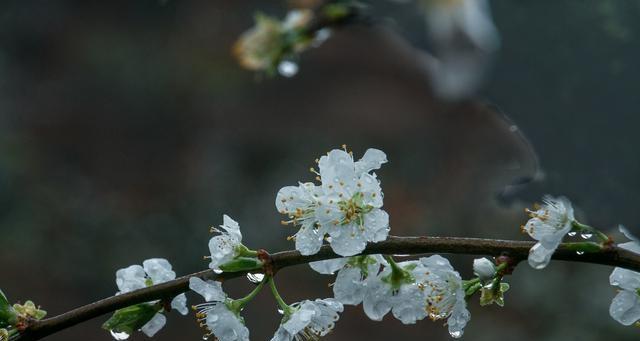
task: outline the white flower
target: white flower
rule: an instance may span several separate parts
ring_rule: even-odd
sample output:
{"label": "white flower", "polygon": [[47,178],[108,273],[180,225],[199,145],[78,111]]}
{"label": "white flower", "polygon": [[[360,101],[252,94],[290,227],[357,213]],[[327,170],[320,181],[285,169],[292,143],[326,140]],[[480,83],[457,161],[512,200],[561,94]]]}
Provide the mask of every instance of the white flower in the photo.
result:
{"label": "white flower", "polygon": [[324,274],[332,274],[339,270],[337,277],[333,286],[334,297],[343,304],[354,305],[360,304],[363,300],[370,283],[375,280],[381,265],[387,263],[381,255],[373,255],[371,256],[359,256],[322,261],[310,263],[311,267],[318,272]]}
{"label": "white flower", "polygon": [[381,208],[383,204],[383,194],[375,174],[368,173],[387,162],[386,156],[382,151],[375,149],[368,149],[362,159],[355,162],[352,155],[343,150],[333,150],[318,160],[320,186],[309,183],[285,187],[280,190],[276,198],[276,207],[280,213],[287,215],[292,219],[283,223],[287,224],[302,225],[296,236],[296,247],[304,256],[317,253],[327,233],[330,236],[328,240],[335,253],[344,256],[351,256],[360,253],[365,247],[367,242],[378,242],[386,239],[389,231],[389,215]]}
{"label": "white flower", "polygon": [[249,331],[241,317],[237,314],[229,309],[230,301],[222,289],[221,283],[216,281],[205,281],[196,277],[189,278],[189,288],[202,296],[206,302],[193,307],[198,311],[196,315],[201,324],[207,331],[206,337],[213,335],[220,341],[244,341],[249,340]]}
{"label": "white flower", "polygon": [[239,224],[227,215],[223,215],[223,224],[220,226],[221,230],[214,228],[211,229],[212,232],[218,232],[220,234],[211,238],[209,242],[209,248],[211,255],[211,261],[209,265],[210,269],[218,270],[222,264],[223,265],[231,261],[239,255],[239,251],[243,245],[242,244],[242,233],[241,235]]}
{"label": "white flower", "polygon": [[542,269],[548,264],[552,255],[566,234],[571,231],[574,220],[574,211],[569,200],[563,197],[555,198],[546,195],[543,199],[544,205],[535,211],[527,210],[531,218],[521,229],[527,233],[534,239],[540,241],[531,248],[528,260],[529,264],[535,269]]}
{"label": "white flower", "polygon": [[455,338],[463,336],[464,328],[470,319],[470,314],[466,307],[466,301],[461,276],[453,269],[448,260],[438,255],[427,257],[419,260],[428,271],[426,282],[427,302],[427,309],[429,317],[433,320],[437,320],[447,318],[447,323],[450,335]]}
{"label": "white flower", "polygon": [[[610,276],[610,284],[621,289],[612,301],[609,311],[612,318],[624,325],[631,325],[640,320],[640,273],[626,269],[616,267]],[[623,226],[619,226],[619,230],[628,238],[632,241],[620,244],[618,246],[624,249],[640,254],[640,244],[635,236]]]}
{"label": "white flower", "polygon": [[[176,273],[172,270],[172,266],[166,259],[158,258],[153,258],[144,261],[143,266],[137,265],[133,265],[126,268],[120,269],[116,272],[116,284],[119,290],[117,294],[121,294],[140,289],[172,280],[176,278]],[[139,330],[151,337],[156,334],[166,323],[166,319],[161,310]],[[186,298],[185,294],[179,294],[171,302],[171,308],[176,310],[184,316],[189,312],[186,306]],[[158,301],[148,303],[153,305]]]}
{"label": "white flower", "polygon": [[473,266],[473,270],[475,275],[479,277],[482,282],[488,281],[494,277],[496,273],[496,267],[494,263],[486,258],[480,258],[474,259]]}
{"label": "white flower", "polygon": [[363,307],[366,315],[372,320],[379,321],[391,310],[393,315],[404,324],[412,324],[422,319],[427,316],[426,305],[427,293],[425,285],[426,279],[426,275],[429,270],[422,265],[419,261],[407,261],[397,263],[398,268],[401,269],[402,276],[395,278],[393,276],[393,270],[391,266],[386,266],[385,269],[367,283],[367,289],[363,301]]}
{"label": "white flower", "polygon": [[317,299],[314,301],[307,300],[293,304],[291,307],[294,311],[289,315],[286,314],[274,336],[270,341],[312,340],[316,340],[320,337],[324,336],[330,332],[334,327],[335,323],[339,318],[339,313],[343,312],[343,305],[339,301],[332,299]]}

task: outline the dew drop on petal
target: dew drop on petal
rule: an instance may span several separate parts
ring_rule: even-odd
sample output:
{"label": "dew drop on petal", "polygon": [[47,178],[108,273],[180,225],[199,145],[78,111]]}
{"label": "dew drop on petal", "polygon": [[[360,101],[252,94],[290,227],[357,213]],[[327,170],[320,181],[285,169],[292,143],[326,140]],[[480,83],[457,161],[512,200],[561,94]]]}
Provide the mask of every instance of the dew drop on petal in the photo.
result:
{"label": "dew drop on petal", "polygon": [[462,332],[460,331],[451,331],[450,333],[451,337],[456,338],[460,338],[462,336]]}
{"label": "dew drop on petal", "polygon": [[570,232],[568,232],[567,235],[571,237],[575,236],[577,233],[578,232],[572,231]]}
{"label": "dew drop on petal", "polygon": [[262,281],[264,278],[264,274],[260,273],[247,273],[247,275],[246,276],[249,281],[255,284],[262,282]]}
{"label": "dew drop on petal", "polygon": [[127,340],[130,336],[128,333],[124,332],[117,332],[113,330],[110,330],[110,333],[112,337],[116,340]]}
{"label": "dew drop on petal", "polygon": [[293,62],[289,61],[282,61],[278,66],[278,71],[282,76],[287,77],[292,77],[297,74],[299,68],[297,64]]}
{"label": "dew drop on petal", "polygon": [[224,271],[220,269],[213,269],[213,272],[217,274],[222,274]]}
{"label": "dew drop on petal", "polygon": [[583,233],[585,234],[581,234],[581,238],[585,239],[589,239],[594,235],[590,233]]}

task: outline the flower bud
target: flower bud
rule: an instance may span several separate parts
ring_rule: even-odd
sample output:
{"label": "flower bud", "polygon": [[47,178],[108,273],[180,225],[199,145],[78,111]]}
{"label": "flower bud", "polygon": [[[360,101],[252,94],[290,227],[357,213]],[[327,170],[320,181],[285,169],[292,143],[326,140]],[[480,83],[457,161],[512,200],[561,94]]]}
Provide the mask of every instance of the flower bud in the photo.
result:
{"label": "flower bud", "polygon": [[493,262],[485,258],[474,259],[473,266],[473,270],[475,275],[479,277],[482,282],[492,279],[496,273],[496,268]]}

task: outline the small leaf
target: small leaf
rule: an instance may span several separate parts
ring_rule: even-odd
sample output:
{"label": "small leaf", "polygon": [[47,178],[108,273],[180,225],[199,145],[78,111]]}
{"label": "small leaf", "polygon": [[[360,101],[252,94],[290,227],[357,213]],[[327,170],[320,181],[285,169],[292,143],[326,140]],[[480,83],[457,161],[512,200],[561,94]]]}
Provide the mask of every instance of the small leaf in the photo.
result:
{"label": "small leaf", "polygon": [[162,308],[158,305],[154,304],[143,303],[117,310],[102,326],[102,328],[110,331],[123,332],[130,334],[138,330],[153,318]]}

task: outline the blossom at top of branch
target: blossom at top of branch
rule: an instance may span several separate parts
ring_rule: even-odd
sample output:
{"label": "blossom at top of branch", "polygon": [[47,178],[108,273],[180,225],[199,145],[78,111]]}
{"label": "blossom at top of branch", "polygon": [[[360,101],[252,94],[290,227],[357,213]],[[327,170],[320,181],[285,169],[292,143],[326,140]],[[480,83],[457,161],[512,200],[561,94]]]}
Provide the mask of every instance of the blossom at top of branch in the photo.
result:
{"label": "blossom at top of branch", "polygon": [[[131,332],[133,328],[139,328],[145,334],[150,337],[156,334],[166,323],[166,318],[163,313],[165,308],[156,301],[135,306],[117,311],[111,319],[104,324],[105,328],[113,332]],[[122,294],[172,280],[176,278],[176,273],[172,270],[172,266],[166,259],[160,258],[152,258],[144,261],[142,266],[138,265],[132,265],[126,268],[119,269],[116,273],[116,284],[119,290],[118,294]],[[172,309],[175,309],[183,315],[188,313],[185,294],[180,294],[173,298],[170,305]],[[128,318],[124,318],[125,314]]]}
{"label": "blossom at top of branch", "polygon": [[[624,325],[631,325],[640,321],[640,273],[622,268],[616,267],[610,275],[610,284],[616,286],[620,289],[618,293],[612,301],[609,311],[612,318]],[[640,244],[637,238],[630,233],[623,225],[618,228],[627,238],[631,239],[631,241],[617,245],[624,249],[640,254]]]}
{"label": "blossom at top of branch", "polygon": [[301,225],[300,229],[295,236],[297,249],[304,255],[310,255],[318,252],[326,235],[330,245],[337,254],[344,256],[352,256],[363,251],[367,242],[378,242],[386,239],[389,231],[389,215],[381,208],[383,204],[383,194],[375,173],[369,173],[387,162],[386,156],[382,151],[369,148],[360,160],[354,161],[353,154],[344,150],[335,149],[318,159],[319,172],[312,168],[321,182],[320,186],[310,183],[301,183],[297,186],[283,187],[276,196],[276,207],[280,213],[285,214],[291,219],[284,224]]}
{"label": "blossom at top of branch", "polygon": [[575,220],[573,207],[568,199],[564,197],[554,198],[550,196],[544,196],[542,207],[537,207],[535,211],[531,210],[527,210],[530,218],[524,226],[522,226],[522,230],[527,233],[534,239],[539,241],[531,248],[528,260],[529,264],[536,269],[543,269],[549,262],[552,255],[566,234],[571,231]]}
{"label": "blossom at top of branch", "polygon": [[227,296],[224,292],[220,282],[214,281],[204,281],[196,276],[189,279],[189,288],[203,297],[206,302],[192,307],[197,311],[196,316],[201,325],[207,332],[205,339],[213,335],[217,340],[224,341],[249,341],[249,331],[239,313],[239,309],[233,309],[232,301]]}
{"label": "blossom at top of branch", "polygon": [[326,335],[333,330],[335,323],[339,318],[339,313],[343,312],[343,306],[341,302],[330,298],[326,299],[306,300],[292,304],[290,308],[294,311],[289,314],[286,312],[280,325],[271,341],[314,340]]}

